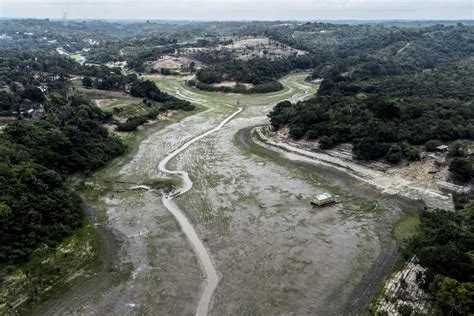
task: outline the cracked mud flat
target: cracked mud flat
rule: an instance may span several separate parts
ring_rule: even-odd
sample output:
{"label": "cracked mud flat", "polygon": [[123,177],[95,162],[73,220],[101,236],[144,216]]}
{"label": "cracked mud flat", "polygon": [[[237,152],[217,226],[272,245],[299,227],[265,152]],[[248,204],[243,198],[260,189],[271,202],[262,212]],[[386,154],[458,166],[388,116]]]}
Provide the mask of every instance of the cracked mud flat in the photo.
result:
{"label": "cracked mud flat", "polygon": [[[134,158],[113,175],[122,181],[140,182],[146,179],[169,178],[168,174],[159,171],[158,165],[167,155],[191,139],[217,126],[226,117],[236,110],[237,100],[245,109],[223,128],[192,145],[168,163],[167,169],[187,171],[193,184],[191,190],[173,200],[185,214],[208,250],[220,279],[210,305],[210,314],[302,314],[335,315],[353,311],[351,301],[355,296],[354,292],[371,267],[392,243],[391,230],[406,203],[382,196],[375,191],[332,171],[294,164],[250,150],[238,136],[241,129],[267,123],[266,115],[274,102],[286,99],[296,100],[310,95],[316,89],[303,83],[304,75],[293,75],[282,80],[287,89],[280,93],[252,96],[225,95],[191,90],[173,79],[157,79],[158,85],[165,91],[205,106],[209,109],[152,133],[142,142]],[[119,254],[121,266],[131,266],[130,276],[89,296],[80,295],[64,304],[57,303],[47,314],[126,315],[193,315],[196,311],[206,277],[190,244],[172,215],[163,205],[161,192],[151,191],[110,193],[102,198],[108,218],[107,226],[122,236],[123,241]],[[309,203],[310,197],[325,190],[341,195],[343,203],[316,210]]]}

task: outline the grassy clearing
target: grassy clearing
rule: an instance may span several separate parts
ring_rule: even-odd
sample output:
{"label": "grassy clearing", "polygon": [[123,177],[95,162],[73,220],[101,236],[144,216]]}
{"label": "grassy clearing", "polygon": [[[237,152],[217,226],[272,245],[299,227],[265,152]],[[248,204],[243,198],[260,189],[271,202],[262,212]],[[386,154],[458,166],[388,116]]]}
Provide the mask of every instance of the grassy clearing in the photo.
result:
{"label": "grassy clearing", "polygon": [[101,264],[99,257],[100,236],[92,225],[89,223],[77,230],[71,237],[67,238],[56,248],[41,248],[34,252],[30,260],[25,264],[17,268],[4,267],[0,268],[0,273],[2,281],[2,286],[0,290],[0,315],[28,314],[35,310],[40,304],[47,300],[58,296],[69,288],[72,283],[92,275],[100,270]]}
{"label": "grassy clearing", "polygon": [[82,80],[80,79],[73,79],[75,80],[71,80],[70,83],[75,87],[81,87],[82,85]]}
{"label": "grassy clearing", "polygon": [[76,61],[80,63],[84,63],[86,59],[86,58],[79,53],[73,53],[75,54],[70,54],[69,57],[70,57]]}
{"label": "grassy clearing", "polygon": [[404,241],[408,240],[415,235],[419,230],[420,221],[419,214],[415,211],[408,211],[406,215],[399,219],[394,228],[393,232],[394,236],[397,240]]}
{"label": "grassy clearing", "polygon": [[78,90],[92,100],[108,100],[112,101],[105,106],[101,107],[102,110],[107,110],[111,111],[114,106],[119,108],[124,107],[128,105],[134,104],[138,104],[142,102],[142,98],[133,97],[123,92],[113,91],[94,89],[90,89],[82,87],[82,83],[79,79],[80,84]]}
{"label": "grassy clearing", "polygon": [[147,107],[145,104],[141,103],[137,104],[133,104],[127,105],[121,108],[121,110],[119,113],[119,117],[130,118],[136,116],[138,116],[147,115],[151,110],[156,109],[158,110],[160,107],[159,105],[155,104],[151,107]]}

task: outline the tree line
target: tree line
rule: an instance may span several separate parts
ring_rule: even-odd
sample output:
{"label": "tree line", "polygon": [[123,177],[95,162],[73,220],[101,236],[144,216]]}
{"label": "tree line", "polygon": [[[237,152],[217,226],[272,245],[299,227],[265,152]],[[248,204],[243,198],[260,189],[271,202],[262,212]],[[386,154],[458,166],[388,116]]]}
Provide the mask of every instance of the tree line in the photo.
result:
{"label": "tree line", "polygon": [[[284,102],[277,105],[269,115],[273,128],[289,127],[292,137],[318,140],[322,149],[328,149],[342,143],[352,143],[355,157],[368,160],[383,159],[391,163],[397,163],[403,159],[416,160],[420,158],[420,150],[433,143],[446,144],[461,139],[472,140],[474,136],[474,108],[472,104],[474,79],[474,55],[467,48],[469,41],[467,36],[473,33],[474,28],[434,26],[415,30],[393,29],[387,34],[388,28],[362,26],[354,28],[356,33],[361,30],[370,29],[368,36],[389,37],[376,43],[359,44],[354,56],[342,60],[336,55],[341,55],[339,44],[327,44],[335,50],[334,57],[315,66],[311,79],[324,78],[314,99],[294,104]],[[462,157],[454,157],[449,168],[459,181],[469,181],[473,178],[474,158],[467,153]],[[426,34],[439,33],[437,39],[422,49],[411,49],[417,41],[424,42]],[[409,38],[413,43],[403,51],[393,49],[393,44],[401,39]],[[343,35],[332,26],[310,24],[306,28],[325,27],[334,33],[331,37]],[[391,47],[380,49],[381,42]],[[352,41],[343,36],[340,41]],[[459,39],[455,44],[450,36]]]}
{"label": "tree line", "polygon": [[2,239],[0,246],[0,264],[16,264],[25,261],[32,252],[42,245],[53,247],[83,223],[84,217],[80,198],[65,180],[66,175],[78,172],[86,173],[91,172],[103,166],[112,159],[124,153],[126,148],[119,139],[112,136],[101,125],[107,118],[106,114],[80,97],[65,98],[61,95],[52,95],[46,105],[46,113],[39,122],[19,121],[6,125],[0,136],[0,232]]}
{"label": "tree line", "polygon": [[[315,66],[320,59],[317,56],[303,55],[301,56],[294,56],[287,58],[272,60],[265,58],[256,58],[246,61],[235,59],[205,68],[198,70],[196,74],[197,81],[193,82],[195,86],[201,89],[213,91],[255,93],[276,91],[283,88],[276,80],[294,70],[300,70],[309,69]],[[247,91],[241,84],[233,88],[225,87],[216,87],[211,85],[225,81],[234,81],[238,83],[248,83],[255,86]]]}
{"label": "tree line", "polygon": [[419,233],[411,240],[406,250],[406,255],[409,257],[415,254],[418,261],[427,271],[422,275],[418,276],[417,281],[424,290],[431,295],[435,307],[444,315],[471,315],[474,311],[474,263],[472,259],[472,253],[474,249],[474,202],[467,196],[462,194],[457,199],[457,212],[437,210],[425,211],[421,213]]}

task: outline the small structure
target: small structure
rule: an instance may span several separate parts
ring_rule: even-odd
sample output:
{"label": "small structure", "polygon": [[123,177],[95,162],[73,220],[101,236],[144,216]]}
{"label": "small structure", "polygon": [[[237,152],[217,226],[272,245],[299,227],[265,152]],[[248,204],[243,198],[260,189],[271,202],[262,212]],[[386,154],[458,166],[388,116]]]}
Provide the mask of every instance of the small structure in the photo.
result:
{"label": "small structure", "polygon": [[315,205],[318,207],[322,207],[328,205],[333,204],[336,202],[334,198],[331,194],[326,192],[316,196],[311,200],[311,204]]}
{"label": "small structure", "polygon": [[439,152],[447,152],[449,148],[449,146],[445,145],[441,145],[437,147],[436,146],[436,150]]}

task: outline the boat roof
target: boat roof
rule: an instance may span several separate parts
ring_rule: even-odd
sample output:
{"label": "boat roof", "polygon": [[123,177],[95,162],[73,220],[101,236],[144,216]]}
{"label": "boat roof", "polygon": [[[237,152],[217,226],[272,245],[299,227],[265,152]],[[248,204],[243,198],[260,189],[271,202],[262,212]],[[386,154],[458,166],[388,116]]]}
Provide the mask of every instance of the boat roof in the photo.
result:
{"label": "boat roof", "polygon": [[315,197],[320,200],[325,199],[332,198],[332,195],[329,193],[325,192],[325,193],[320,194]]}

